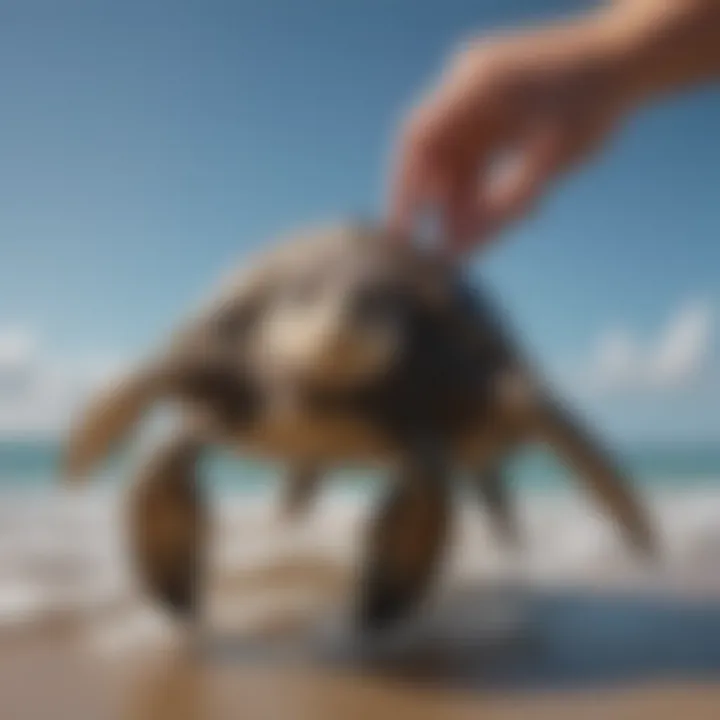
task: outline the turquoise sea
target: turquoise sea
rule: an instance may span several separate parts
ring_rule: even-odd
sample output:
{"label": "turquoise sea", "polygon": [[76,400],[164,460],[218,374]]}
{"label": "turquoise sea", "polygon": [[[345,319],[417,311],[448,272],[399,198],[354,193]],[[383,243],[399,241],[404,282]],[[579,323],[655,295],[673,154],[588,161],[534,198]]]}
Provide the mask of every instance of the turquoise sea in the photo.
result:
{"label": "turquoise sea", "polygon": [[[635,482],[644,485],[680,488],[688,486],[720,485],[720,444],[704,443],[644,443],[613,450],[622,466]],[[28,441],[1,441],[0,446],[0,490],[36,489],[54,483],[58,477],[59,443]],[[208,458],[205,474],[211,483],[229,492],[256,493],[274,482],[281,472],[281,468],[266,464],[246,461],[230,456],[216,454]],[[510,463],[509,472],[513,483],[528,489],[550,489],[563,487],[570,479],[566,471],[550,455],[540,451],[529,451],[518,456]],[[109,468],[103,475],[109,483],[132,473],[136,460],[118,456],[111,461]],[[373,479],[369,473],[356,470],[346,470],[335,473],[344,484],[361,487]]]}

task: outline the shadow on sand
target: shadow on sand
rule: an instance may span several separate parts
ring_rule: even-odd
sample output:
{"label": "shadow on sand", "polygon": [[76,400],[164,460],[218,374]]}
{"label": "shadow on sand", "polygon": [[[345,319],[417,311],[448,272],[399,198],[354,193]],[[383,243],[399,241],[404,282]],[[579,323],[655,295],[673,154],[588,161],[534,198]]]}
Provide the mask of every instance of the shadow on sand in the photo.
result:
{"label": "shadow on sand", "polygon": [[318,643],[312,641],[293,655],[288,649],[247,643],[236,638],[219,639],[211,655],[213,661],[282,663],[290,657],[325,672],[354,672],[379,679],[455,689],[483,691],[550,691],[594,689],[651,682],[720,680],[720,603],[665,597],[658,594],[614,594],[573,590],[528,592],[523,596],[521,614],[512,627],[496,634],[494,638],[479,630],[488,601],[482,590],[469,590],[447,602],[423,627],[409,628],[406,634],[382,646],[338,638]]}

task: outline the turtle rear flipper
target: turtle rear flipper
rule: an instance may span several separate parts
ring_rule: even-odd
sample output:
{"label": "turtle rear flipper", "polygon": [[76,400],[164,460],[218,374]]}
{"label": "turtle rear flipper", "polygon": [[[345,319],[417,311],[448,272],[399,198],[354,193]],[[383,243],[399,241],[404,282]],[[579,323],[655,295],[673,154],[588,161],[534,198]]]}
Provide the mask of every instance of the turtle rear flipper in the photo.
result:
{"label": "turtle rear flipper", "polygon": [[362,629],[379,630],[393,624],[415,609],[427,592],[439,565],[446,542],[450,516],[450,494],[444,467],[433,463],[423,465],[420,458],[415,458],[402,469],[391,490],[372,520],[367,546],[367,555],[360,580],[359,599],[357,618]]}
{"label": "turtle rear flipper", "polygon": [[198,483],[197,463],[201,452],[201,444],[190,435],[178,434],[157,451],[142,470],[130,492],[128,514],[129,544],[134,567],[145,590],[174,614],[187,618],[195,615],[199,609],[201,576],[205,565],[207,544],[207,511]]}
{"label": "turtle rear flipper", "polygon": [[523,438],[529,441],[539,441],[548,446],[554,453],[589,489],[614,518],[624,536],[635,549],[646,557],[657,555],[657,541],[645,508],[634,491],[632,483],[615,463],[610,455],[584,426],[583,422],[548,391],[527,368],[515,367],[504,375],[498,386],[499,411],[505,420],[510,420],[516,428],[521,429]]}

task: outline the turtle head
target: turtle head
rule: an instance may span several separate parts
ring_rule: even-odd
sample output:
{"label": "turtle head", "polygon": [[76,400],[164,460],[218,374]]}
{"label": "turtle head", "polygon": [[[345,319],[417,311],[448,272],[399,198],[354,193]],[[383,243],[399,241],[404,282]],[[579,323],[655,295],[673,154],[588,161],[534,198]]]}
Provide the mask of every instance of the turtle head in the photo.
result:
{"label": "turtle head", "polygon": [[263,353],[263,362],[326,387],[349,387],[366,382],[386,372],[401,354],[406,340],[410,301],[390,267],[372,252],[351,252],[345,247],[338,247],[336,253],[330,252],[321,257],[310,257],[292,269],[278,286],[259,325],[259,347]]}

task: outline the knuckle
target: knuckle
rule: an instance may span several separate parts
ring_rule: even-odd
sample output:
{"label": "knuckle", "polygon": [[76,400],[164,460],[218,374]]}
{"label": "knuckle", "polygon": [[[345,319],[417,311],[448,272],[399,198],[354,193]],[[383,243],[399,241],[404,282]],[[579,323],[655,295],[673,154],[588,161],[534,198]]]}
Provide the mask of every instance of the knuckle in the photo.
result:
{"label": "knuckle", "polygon": [[455,53],[451,62],[451,75],[457,78],[467,79],[472,78],[474,83],[486,83],[494,79],[500,70],[498,57],[490,41],[484,40],[463,43]]}

